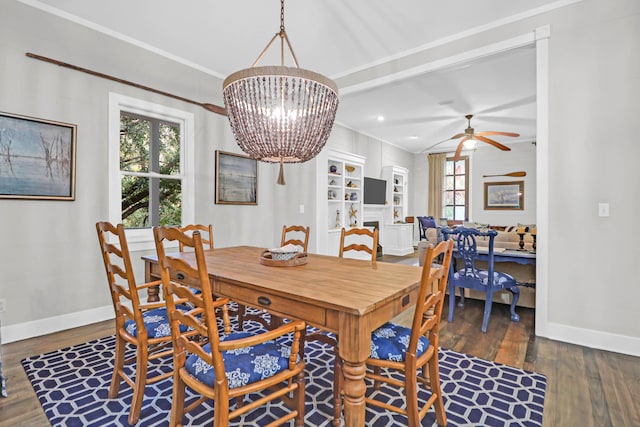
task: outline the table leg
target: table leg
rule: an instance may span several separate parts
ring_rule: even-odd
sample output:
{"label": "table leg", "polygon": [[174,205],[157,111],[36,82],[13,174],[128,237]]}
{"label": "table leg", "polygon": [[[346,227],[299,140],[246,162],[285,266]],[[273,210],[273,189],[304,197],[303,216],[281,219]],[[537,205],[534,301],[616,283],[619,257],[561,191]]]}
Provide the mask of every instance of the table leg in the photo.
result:
{"label": "table leg", "polygon": [[365,375],[366,367],[364,363],[354,363],[345,361],[342,369],[344,378],[343,381],[344,407],[345,427],[365,426],[365,394],[366,388],[364,379]]}
{"label": "table leg", "polygon": [[[160,301],[159,293],[159,285],[157,286],[152,286],[147,289],[147,302],[151,303],[152,302],[156,302]],[[151,266],[149,262],[145,262],[145,283],[148,283],[152,281],[158,279],[153,279],[151,276]]]}
{"label": "table leg", "polygon": [[341,314],[339,318],[339,337],[338,350],[343,362],[342,372],[343,376],[342,386],[344,423],[344,427],[365,427],[365,395],[366,387],[365,383],[366,361],[370,354],[371,336],[371,329],[367,327],[370,323],[365,316]]}

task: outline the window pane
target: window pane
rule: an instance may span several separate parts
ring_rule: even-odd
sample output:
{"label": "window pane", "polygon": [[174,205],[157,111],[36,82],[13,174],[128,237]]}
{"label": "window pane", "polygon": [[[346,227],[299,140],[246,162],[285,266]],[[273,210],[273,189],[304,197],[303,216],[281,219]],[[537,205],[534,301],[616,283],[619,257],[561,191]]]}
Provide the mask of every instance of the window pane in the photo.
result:
{"label": "window pane", "polygon": [[160,226],[178,226],[182,224],[181,217],[182,208],[181,191],[181,181],[170,179],[160,179]]}
{"label": "window pane", "polygon": [[453,166],[453,162],[451,161],[446,161],[445,171],[445,175],[452,175],[454,171]]}
{"label": "window pane", "polygon": [[446,206],[445,209],[445,216],[449,219],[454,219],[453,216],[454,211],[453,210],[453,206]]}
{"label": "window pane", "polygon": [[120,170],[136,172],[149,172],[149,151],[151,135],[151,123],[147,120],[122,114],[120,124]]}
{"label": "window pane", "polygon": [[445,205],[453,205],[454,203],[454,192],[452,191],[447,191],[445,194]]}
{"label": "window pane", "polygon": [[465,205],[465,191],[456,191],[455,194],[455,205]]}
{"label": "window pane", "polygon": [[465,207],[463,206],[456,206],[455,209],[455,218],[453,219],[460,220],[464,220],[466,219],[465,212]]}
{"label": "window pane", "polygon": [[455,169],[455,174],[465,174],[465,168],[466,160],[458,160],[460,161],[456,162]]}
{"label": "window pane", "polygon": [[160,133],[160,151],[159,155],[160,173],[166,175],[179,175],[180,171],[180,129],[178,125],[167,123],[160,123],[159,127]]}
{"label": "window pane", "polygon": [[465,180],[465,175],[455,176],[455,188],[463,190],[466,189]]}
{"label": "window pane", "polygon": [[125,228],[138,228],[149,227],[149,181],[147,178],[131,176],[122,176],[122,222]]}
{"label": "window pane", "polygon": [[446,187],[446,190],[453,190],[454,188],[454,177],[452,176],[447,176],[445,180]]}

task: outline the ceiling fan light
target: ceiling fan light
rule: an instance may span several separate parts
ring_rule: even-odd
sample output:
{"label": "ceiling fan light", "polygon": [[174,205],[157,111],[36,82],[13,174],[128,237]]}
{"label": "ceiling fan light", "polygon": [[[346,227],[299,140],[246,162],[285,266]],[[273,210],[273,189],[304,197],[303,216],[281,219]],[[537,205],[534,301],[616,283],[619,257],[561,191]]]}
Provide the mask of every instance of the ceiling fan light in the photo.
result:
{"label": "ceiling fan light", "polygon": [[463,143],[463,147],[466,149],[470,150],[475,148],[477,144],[477,141],[474,139],[468,139]]}

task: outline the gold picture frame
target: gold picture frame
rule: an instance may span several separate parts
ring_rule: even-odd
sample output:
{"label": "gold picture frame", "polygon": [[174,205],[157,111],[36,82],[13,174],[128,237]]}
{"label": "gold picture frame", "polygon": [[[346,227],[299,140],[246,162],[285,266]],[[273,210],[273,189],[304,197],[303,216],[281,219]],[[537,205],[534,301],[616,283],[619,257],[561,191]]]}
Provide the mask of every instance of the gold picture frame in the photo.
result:
{"label": "gold picture frame", "polygon": [[226,204],[257,205],[258,180],[257,182],[258,172],[257,160],[251,158],[247,156],[234,153],[216,150],[216,204]]}

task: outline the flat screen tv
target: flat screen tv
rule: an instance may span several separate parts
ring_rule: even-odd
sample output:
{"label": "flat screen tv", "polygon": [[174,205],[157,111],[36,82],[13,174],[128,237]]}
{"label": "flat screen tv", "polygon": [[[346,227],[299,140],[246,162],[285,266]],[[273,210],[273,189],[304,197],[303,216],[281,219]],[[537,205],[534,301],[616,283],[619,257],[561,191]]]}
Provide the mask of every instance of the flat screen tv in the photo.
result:
{"label": "flat screen tv", "polygon": [[364,204],[377,204],[384,205],[386,201],[386,181],[384,180],[366,177],[364,179]]}

